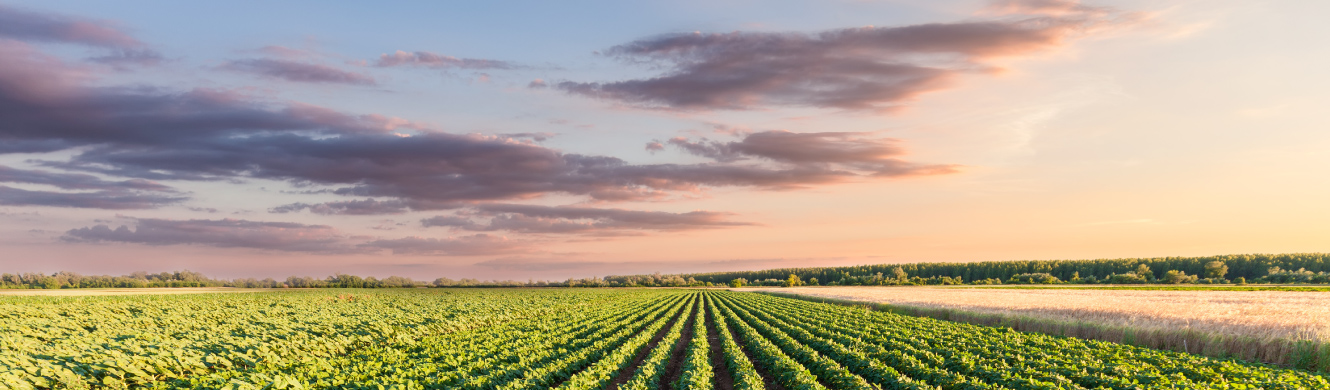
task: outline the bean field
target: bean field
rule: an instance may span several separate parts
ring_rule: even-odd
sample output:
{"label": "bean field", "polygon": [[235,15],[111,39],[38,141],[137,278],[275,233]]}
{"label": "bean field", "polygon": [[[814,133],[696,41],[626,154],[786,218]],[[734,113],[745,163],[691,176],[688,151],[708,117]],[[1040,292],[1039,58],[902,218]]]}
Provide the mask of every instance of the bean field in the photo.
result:
{"label": "bean field", "polygon": [[1330,381],[1322,374],[1110,343],[1027,333],[749,293],[665,289],[404,289],[293,291],[235,294],[73,297],[6,297],[0,300],[0,389],[509,389],[838,389],[1328,389]]}

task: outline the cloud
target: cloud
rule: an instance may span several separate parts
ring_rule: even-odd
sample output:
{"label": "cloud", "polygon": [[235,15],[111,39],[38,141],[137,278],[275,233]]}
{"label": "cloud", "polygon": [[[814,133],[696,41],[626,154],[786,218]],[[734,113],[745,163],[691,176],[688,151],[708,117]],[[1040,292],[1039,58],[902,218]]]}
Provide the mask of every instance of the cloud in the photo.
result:
{"label": "cloud", "polygon": [[164,60],[163,56],[159,53],[155,51],[146,49],[117,49],[112,51],[107,55],[92,57],[87,60],[94,62],[109,65],[119,68],[124,68],[129,65],[142,66],[152,66],[157,65]]}
{"label": "cloud", "polygon": [[906,162],[897,158],[905,153],[895,139],[872,139],[859,137],[862,133],[841,132],[797,133],[786,131],[763,131],[746,134],[741,141],[721,142],[702,138],[699,142],[682,137],[676,137],[667,141],[669,145],[677,147],[691,154],[723,162],[737,161],[753,157],[800,166],[817,166],[861,172],[875,176],[900,176],[953,173],[960,167],[952,165],[920,165]]}
{"label": "cloud", "polygon": [[187,220],[176,220],[145,218],[133,218],[134,229],[124,225],[112,230],[107,224],[68,230],[61,239],[65,241],[87,243],[110,242],[143,244],[156,246],[173,245],[196,245],[227,248],[246,248],[277,251],[320,253],[346,253],[360,250],[345,244],[345,237],[334,228],[323,225],[309,225],[285,222],[266,222],[232,219],[210,220],[203,219]]}
{"label": "cloud", "polygon": [[447,238],[433,238],[411,237],[398,239],[376,240],[360,245],[361,248],[380,249],[391,250],[394,254],[405,255],[464,256],[477,256],[521,253],[530,251],[529,243],[486,234],[475,234],[475,235]]}
{"label": "cloud", "polygon": [[180,202],[189,198],[177,194],[173,188],[152,181],[137,179],[118,181],[103,180],[92,175],[59,173],[37,170],[23,170],[0,165],[0,183],[21,183],[53,186],[65,190],[90,190],[94,192],[66,192],[26,190],[7,186],[0,186],[0,204],[11,205],[111,209],[117,210],[128,209],[147,209]]}
{"label": "cloud", "polygon": [[71,16],[30,11],[7,6],[0,4],[0,38],[7,38],[19,41],[39,43],[55,43],[74,44],[107,49],[109,54],[89,58],[90,61],[122,68],[130,65],[145,66],[156,65],[163,60],[161,55],[127,33],[111,22],[81,18]]}
{"label": "cloud", "polygon": [[[558,207],[511,204],[487,204],[476,206],[468,216],[438,216],[421,220],[424,227],[440,226],[473,231],[493,231],[502,230],[525,233],[589,234],[617,235],[627,231],[680,231],[754,225],[746,222],[726,221],[733,213],[701,211],[679,213],[574,207]],[[470,215],[489,218],[484,224],[473,221]]]}
{"label": "cloud", "polygon": [[63,189],[78,190],[134,190],[168,192],[175,192],[172,188],[155,182],[139,179],[134,179],[122,181],[108,181],[86,174],[55,173],[41,170],[23,170],[0,165],[0,182],[26,183],[50,185]]}
{"label": "cloud", "polygon": [[339,201],[316,204],[296,203],[279,206],[271,209],[271,213],[288,213],[297,212],[308,209],[314,214],[331,215],[369,215],[398,214],[410,211],[435,210],[451,209],[461,207],[461,204],[449,203],[439,203],[420,201],[386,200],[382,201],[374,199]]}
{"label": "cloud", "polygon": [[68,43],[107,48],[121,49],[142,48],[143,44],[110,22],[80,18],[62,15],[29,11],[0,4],[0,37],[25,41],[42,42]]}
{"label": "cloud", "polygon": [[803,106],[857,110],[891,110],[927,92],[952,87],[960,74],[991,71],[993,67],[985,62],[991,58],[1021,55],[1062,45],[1067,39],[1093,31],[1097,27],[1121,22],[1127,16],[1099,8],[1085,8],[1083,12],[1069,12],[1058,15],[1038,15],[1009,19],[887,27],[850,28],[813,33],[781,33],[753,32],[669,34],[640,40],[610,48],[605,54],[628,61],[651,64],[668,69],[656,77],[610,82],[559,82],[556,87],[569,93],[616,101],[649,108],[684,109],[754,109],[775,106]]}
{"label": "cloud", "polygon": [[1108,8],[1087,6],[1080,3],[1076,0],[994,0],[984,9],[985,13],[1004,15],[1052,15],[1056,16],[1074,14],[1090,14],[1099,13],[1104,14],[1113,12]]}
{"label": "cloud", "polygon": [[295,82],[314,83],[325,83],[359,85],[375,85],[376,81],[372,77],[358,73],[345,71],[327,66],[287,60],[263,59],[247,59],[228,62],[220,67],[228,70],[248,73]]}
{"label": "cloud", "polygon": [[481,59],[460,58],[421,51],[415,52],[407,52],[399,50],[392,54],[382,54],[375,65],[381,67],[391,67],[406,66],[423,67],[437,69],[512,69],[516,66],[504,61]]}
{"label": "cloud", "polygon": [[[446,209],[458,204],[520,200],[555,194],[585,196],[597,201],[651,200],[691,194],[713,187],[743,187],[763,189],[789,189],[883,176],[927,175],[951,172],[947,166],[913,164],[891,159],[848,161],[799,160],[794,151],[782,151],[751,136],[739,145],[746,156],[763,158],[763,162],[719,161],[715,163],[634,165],[615,157],[566,153],[531,142],[539,135],[449,134],[412,121],[375,115],[356,115],[299,103],[275,104],[237,93],[199,89],[185,91],[87,86],[80,71],[22,45],[0,43],[0,111],[6,125],[0,127],[0,151],[10,153],[69,150],[71,158],[39,162],[47,167],[150,180],[222,180],[265,179],[284,181],[340,196],[378,199],[336,202],[319,205],[300,203],[276,207],[273,212],[309,210],[322,213],[364,214]],[[824,138],[820,144],[848,142],[846,152],[855,143]],[[414,130],[409,137],[396,132],[402,128]]]}
{"label": "cloud", "polygon": [[149,209],[185,201],[187,197],[169,195],[136,193],[121,191],[100,191],[88,193],[72,193],[45,191],[34,191],[15,188],[0,185],[0,204],[19,206],[40,206],[121,210],[128,209]]}

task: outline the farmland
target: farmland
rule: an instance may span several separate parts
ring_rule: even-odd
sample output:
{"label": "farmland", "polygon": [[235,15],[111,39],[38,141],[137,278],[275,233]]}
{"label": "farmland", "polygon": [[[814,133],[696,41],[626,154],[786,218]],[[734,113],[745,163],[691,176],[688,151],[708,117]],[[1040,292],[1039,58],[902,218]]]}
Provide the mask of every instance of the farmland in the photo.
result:
{"label": "farmland", "polygon": [[932,317],[976,324],[1008,326],[1021,330],[1085,338],[1203,354],[1208,356],[1231,357],[1301,368],[1330,370],[1330,308],[1324,304],[1330,293],[1296,288],[1273,290],[1236,290],[1220,287],[1178,289],[1097,287],[1093,288],[964,287],[960,288],[827,287],[791,289],[758,289],[765,292],[886,305],[883,309],[903,314]]}
{"label": "farmland", "polygon": [[1325,375],[1110,343],[1027,333],[749,293],[668,289],[413,289],[409,290],[322,290],[267,293],[73,297],[2,297],[0,305],[0,389],[69,388],[381,389],[874,389],[1093,389],[1097,388],[1320,389],[1330,387]]}

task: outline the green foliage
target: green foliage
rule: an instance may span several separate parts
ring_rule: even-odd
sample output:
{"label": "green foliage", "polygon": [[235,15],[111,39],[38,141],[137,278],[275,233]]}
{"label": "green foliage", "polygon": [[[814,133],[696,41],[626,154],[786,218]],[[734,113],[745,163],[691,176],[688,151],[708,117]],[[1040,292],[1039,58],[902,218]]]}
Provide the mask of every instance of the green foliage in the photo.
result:
{"label": "green foliage", "polygon": [[1174,284],[1195,283],[1199,278],[1195,275],[1188,275],[1183,271],[1171,270],[1166,272],[1165,276],[1160,281],[1167,284]]}
{"label": "green foliage", "polygon": [[[617,378],[621,389],[712,389],[716,368],[730,375],[737,390],[764,389],[763,374],[786,389],[1326,389],[1330,384],[1323,375],[1109,343],[1027,333],[746,293],[668,289],[404,289],[395,290],[303,290],[262,293],[58,298],[54,297],[0,297],[0,389],[405,389],[605,389]],[[1329,355],[1309,344],[1294,350],[1298,364],[1324,366]],[[662,384],[671,361],[679,362],[679,380]],[[713,367],[710,352],[716,348],[723,366]]]}
{"label": "green foliage", "polygon": [[1047,273],[1029,273],[1027,274],[1022,274],[1014,275],[1005,283],[1010,284],[1057,284],[1062,282],[1056,277]]}
{"label": "green foliage", "polygon": [[1223,261],[1212,261],[1205,264],[1205,272],[1206,278],[1223,278],[1228,272],[1228,267]]}
{"label": "green foliage", "polygon": [[[1215,262],[1222,262],[1228,269],[1222,278],[1236,279],[1241,277],[1249,283],[1276,283],[1280,280],[1293,280],[1295,284],[1299,278],[1285,278],[1281,276],[1265,279],[1270,268],[1278,267],[1282,270],[1302,270],[1315,274],[1324,273],[1325,277],[1319,279],[1312,275],[1300,278],[1308,283],[1330,283],[1330,253],[1292,253],[1288,254],[1253,254],[1195,257],[1130,258],[1122,259],[1013,261],[995,261],[968,263],[931,263],[866,265],[838,267],[788,268],[752,271],[721,272],[677,275],[683,278],[693,278],[700,282],[724,283],[737,278],[744,278],[751,281],[775,280],[779,282],[794,274],[805,280],[816,277],[822,285],[892,285],[913,284],[912,278],[917,276],[925,280],[944,276],[969,281],[996,280],[1005,281],[1016,275],[1046,273],[1066,282],[1079,275],[1082,284],[1110,283],[1113,275],[1134,274],[1133,283],[1151,283],[1156,276],[1153,272],[1138,272],[1139,266],[1144,265],[1150,270],[1178,270],[1191,275],[1206,275],[1208,279],[1218,279],[1207,274],[1206,265]],[[612,276],[606,280],[625,280],[647,276]]]}
{"label": "green foliage", "polygon": [[1283,284],[1298,283],[1312,283],[1319,284],[1330,283],[1330,272],[1313,272],[1301,267],[1298,271],[1284,270],[1279,267],[1271,267],[1266,276],[1256,279],[1260,283],[1279,283]]}
{"label": "green foliage", "polygon": [[784,287],[792,287],[801,286],[805,283],[795,274],[790,274],[786,280],[785,279]]}

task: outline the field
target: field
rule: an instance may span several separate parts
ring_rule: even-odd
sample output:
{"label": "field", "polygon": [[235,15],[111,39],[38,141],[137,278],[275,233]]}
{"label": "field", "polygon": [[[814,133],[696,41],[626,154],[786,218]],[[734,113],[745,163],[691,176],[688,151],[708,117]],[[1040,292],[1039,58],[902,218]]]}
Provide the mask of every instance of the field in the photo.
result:
{"label": "field", "polygon": [[314,290],[265,293],[72,297],[0,297],[0,388],[416,389],[947,389],[1097,389],[1179,388],[1198,389],[1326,389],[1330,384],[1325,375],[1103,342],[1035,334],[750,293],[667,289],[411,289],[403,290]]}
{"label": "field", "polygon": [[1313,369],[1330,369],[1330,356],[1319,356],[1330,354],[1330,292],[1187,290],[1150,290],[1102,288],[1078,289],[1057,287],[1040,289],[1006,288],[821,287],[789,289],[744,289],[836,299],[890,304],[899,312],[984,324],[999,324],[1020,329],[1200,353],[1212,356],[1228,356]]}
{"label": "field", "polygon": [[183,288],[117,288],[95,289],[0,289],[0,297],[7,296],[100,296],[123,295],[166,295],[222,293],[257,292],[271,292],[271,289],[256,289],[221,287],[185,287]]}
{"label": "field", "polygon": [[1064,285],[1042,286],[1018,285],[1006,285],[1002,286],[978,286],[952,287],[953,288],[988,289],[1021,289],[1038,290],[1067,289],[1105,290],[1164,291],[1277,291],[1300,292],[1330,292],[1330,287],[1324,286],[1303,286],[1283,285],[1261,286],[1208,285],[1171,286],[1167,285],[1162,286],[1122,285]]}

